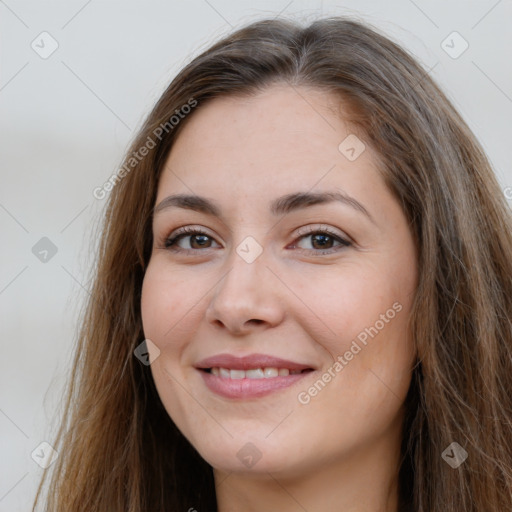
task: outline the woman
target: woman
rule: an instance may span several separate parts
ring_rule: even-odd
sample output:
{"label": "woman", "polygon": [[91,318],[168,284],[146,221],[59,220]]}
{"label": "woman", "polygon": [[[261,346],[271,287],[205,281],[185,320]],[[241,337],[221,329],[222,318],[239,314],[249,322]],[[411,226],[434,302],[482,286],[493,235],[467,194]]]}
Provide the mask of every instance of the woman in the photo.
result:
{"label": "woman", "polygon": [[151,112],[119,170],[104,188],[110,194],[94,285],[80,335],[64,419],[56,444],[58,452],[46,507],[53,511],[238,511],[275,510],[463,512],[512,510],[512,407],[510,388],[512,369],[512,222],[509,210],[481,146],[444,94],[411,56],[373,28],[349,19],[330,17],[304,28],[288,21],[260,21],[238,31],[212,46],[178,74]]}

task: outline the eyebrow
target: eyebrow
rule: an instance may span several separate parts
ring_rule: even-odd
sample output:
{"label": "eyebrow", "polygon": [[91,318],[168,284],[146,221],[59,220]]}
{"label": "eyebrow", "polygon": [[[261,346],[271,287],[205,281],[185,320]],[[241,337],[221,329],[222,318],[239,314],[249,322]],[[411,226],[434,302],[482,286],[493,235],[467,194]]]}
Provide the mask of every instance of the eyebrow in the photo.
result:
{"label": "eyebrow", "polygon": [[[345,205],[349,206],[368,217],[374,224],[375,221],[366,208],[358,201],[345,193],[328,191],[330,192],[297,192],[285,195],[272,201],[270,205],[270,211],[275,216],[287,214],[287,213],[315,205],[336,202],[340,202]],[[192,194],[176,194],[164,198],[154,209],[154,215],[168,208],[175,207],[192,210],[204,213],[215,217],[222,218],[221,209],[217,203],[207,198]]]}

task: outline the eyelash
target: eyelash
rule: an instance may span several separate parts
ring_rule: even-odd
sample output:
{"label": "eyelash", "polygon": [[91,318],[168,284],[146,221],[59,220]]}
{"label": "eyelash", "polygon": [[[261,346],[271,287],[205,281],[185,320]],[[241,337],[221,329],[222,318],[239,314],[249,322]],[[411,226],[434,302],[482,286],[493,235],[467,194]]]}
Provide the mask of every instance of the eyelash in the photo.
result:
{"label": "eyelash", "polygon": [[[298,234],[300,238],[306,237],[319,234],[326,235],[333,238],[342,244],[333,248],[321,250],[309,249],[303,249],[299,248],[299,250],[318,255],[330,254],[351,246],[353,245],[351,242],[341,237],[327,228],[307,228]],[[200,249],[185,249],[175,246],[176,242],[181,238],[193,235],[205,235],[211,239],[213,238],[202,230],[196,228],[186,227],[181,229],[172,237],[165,238],[164,243],[164,248],[172,251],[185,253],[186,254],[196,253],[199,251],[206,251],[212,248]]]}

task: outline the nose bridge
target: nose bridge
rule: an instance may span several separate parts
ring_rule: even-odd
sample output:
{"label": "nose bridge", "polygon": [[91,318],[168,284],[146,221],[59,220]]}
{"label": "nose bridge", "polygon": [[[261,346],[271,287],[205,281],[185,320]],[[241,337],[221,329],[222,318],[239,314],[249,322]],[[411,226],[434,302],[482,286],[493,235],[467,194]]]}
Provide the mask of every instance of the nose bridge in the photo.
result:
{"label": "nose bridge", "polygon": [[221,322],[226,327],[234,331],[242,331],[247,321],[254,320],[275,324],[282,316],[282,302],[278,297],[278,283],[271,283],[276,277],[267,269],[269,253],[252,237],[245,237],[238,245],[234,247],[227,261],[227,271],[215,288],[208,308],[207,315],[208,320],[214,322]]}
{"label": "nose bridge", "polygon": [[266,276],[266,274],[271,274],[266,267],[269,263],[270,252],[268,248],[264,248],[265,240],[265,235],[262,231],[257,234],[250,235],[238,233],[238,238],[235,234],[234,240],[238,239],[238,243],[234,244],[227,259],[227,264],[229,271],[224,280],[229,285],[233,285],[232,280],[236,286],[245,284],[251,286],[259,281],[260,285]]}
{"label": "nose bridge", "polygon": [[263,252],[263,246],[259,252],[253,241],[244,240],[238,246],[234,247],[227,262],[228,268],[228,272],[219,284],[217,296],[224,295],[228,300],[245,301],[252,297],[252,300],[259,298],[264,294],[264,283],[267,281],[271,274],[266,267],[268,263],[267,258],[267,251]]}

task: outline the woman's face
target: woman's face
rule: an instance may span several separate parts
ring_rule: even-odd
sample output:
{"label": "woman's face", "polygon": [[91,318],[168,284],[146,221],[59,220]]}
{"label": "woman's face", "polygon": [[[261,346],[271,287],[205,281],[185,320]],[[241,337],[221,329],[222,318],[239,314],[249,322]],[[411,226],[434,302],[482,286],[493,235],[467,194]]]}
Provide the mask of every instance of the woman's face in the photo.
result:
{"label": "woman's face", "polygon": [[[227,97],[198,107],[173,146],[159,182],[153,226],[155,243],[142,288],[142,320],[152,359],[151,369],[161,400],[176,425],[207,462],[219,470],[233,472],[272,472],[281,476],[305,474],[317,468],[372,456],[383,457],[398,452],[404,400],[409,386],[414,355],[408,320],[417,281],[417,256],[404,214],[377,171],[377,155],[343,123],[343,111],[336,96],[314,89],[282,86],[273,86],[249,98]],[[198,233],[182,233],[183,227]]]}

